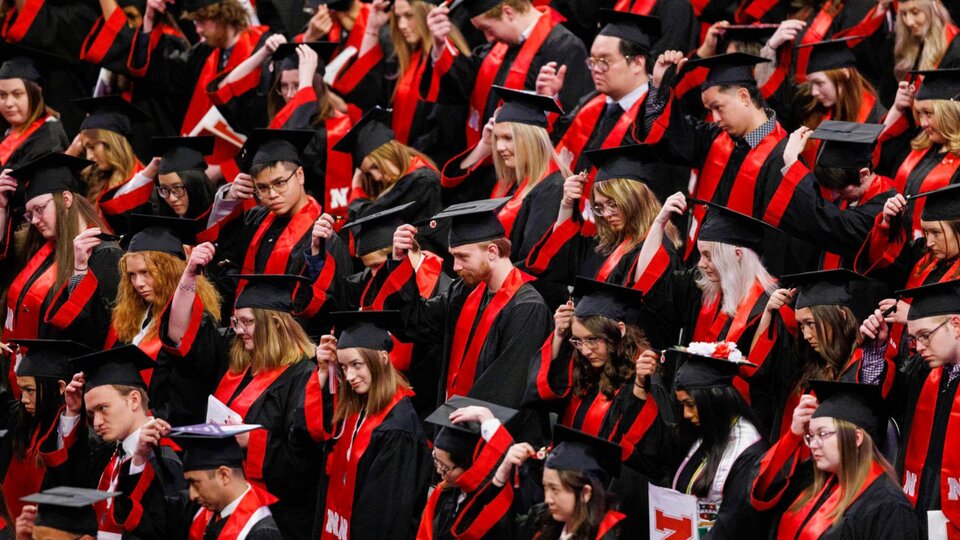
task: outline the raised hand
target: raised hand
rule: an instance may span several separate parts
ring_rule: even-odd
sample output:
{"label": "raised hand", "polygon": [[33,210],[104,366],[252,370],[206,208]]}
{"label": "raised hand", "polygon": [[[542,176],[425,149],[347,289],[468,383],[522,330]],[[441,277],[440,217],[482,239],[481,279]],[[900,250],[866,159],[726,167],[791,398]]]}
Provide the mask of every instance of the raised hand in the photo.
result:
{"label": "raised hand", "polygon": [[536,93],[547,96],[555,96],[559,94],[562,88],[568,66],[564,65],[557,66],[557,62],[551,61],[542,66],[537,77],[535,85]]}

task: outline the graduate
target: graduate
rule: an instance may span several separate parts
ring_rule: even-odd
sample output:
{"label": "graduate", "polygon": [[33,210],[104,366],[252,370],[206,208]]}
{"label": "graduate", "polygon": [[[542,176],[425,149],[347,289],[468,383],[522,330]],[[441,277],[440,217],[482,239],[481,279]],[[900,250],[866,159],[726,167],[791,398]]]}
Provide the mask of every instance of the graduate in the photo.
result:
{"label": "graduate", "polygon": [[[384,303],[384,309],[400,309],[403,325],[396,333],[402,340],[443,343],[443,359],[439,381],[439,397],[444,400],[454,395],[470,397],[513,408],[519,408],[528,376],[528,362],[550,333],[550,313],[541,296],[530,283],[531,277],[513,266],[510,261],[511,244],[495,211],[504,202],[495,200],[451,206],[432,219],[451,218],[449,238],[450,251],[454,259],[454,269],[460,278],[441,294],[428,300],[422,299],[413,277],[412,266],[417,257],[414,240],[417,228],[405,224],[394,233],[392,273],[407,272],[408,278],[394,295],[389,296]],[[532,412],[521,412],[508,427],[517,437],[528,436],[536,443],[540,427]]]}
{"label": "graduate", "polygon": [[233,434],[225,434],[214,424],[207,424],[196,427],[207,428],[202,432],[173,429],[170,436],[184,449],[182,471],[189,488],[189,499],[194,505],[190,508],[196,512],[192,517],[187,538],[193,540],[229,539],[244,537],[253,540],[279,540],[283,539],[268,507],[276,498],[260,488],[246,481],[243,468],[244,452]]}
{"label": "graduate", "polygon": [[670,21],[669,25],[664,29],[661,37],[656,38],[651,47],[651,56],[655,58],[664,51],[671,50],[691,50],[696,44],[699,30],[693,7],[683,4],[660,0],[649,2],[634,0],[616,0],[612,10],[623,13],[631,13],[636,15],[652,17]]}
{"label": "graduate", "polygon": [[14,97],[16,105],[2,110],[3,139],[0,143],[0,162],[5,170],[16,168],[51,152],[59,152],[65,150],[70,144],[56,113],[45,102],[42,88],[43,80],[34,60],[25,53],[6,59],[0,67],[0,95]]}
{"label": "graduate", "polygon": [[[397,325],[397,312],[338,312],[332,316],[332,323],[343,331],[338,338],[328,334],[322,337],[317,350],[317,381],[322,392],[327,393],[328,383],[337,390],[325,457],[326,467],[315,526],[322,527],[316,536],[325,539],[373,540],[387,537],[401,539],[413,539],[425,498],[430,471],[426,437],[409,397],[413,391],[389,360],[392,338],[387,328]],[[312,409],[309,414],[330,417],[330,411]],[[318,402],[329,409],[331,399],[323,399]],[[329,380],[332,370],[337,381]]]}
{"label": "graduate", "polygon": [[156,156],[144,170],[144,174],[152,177],[156,195],[151,200],[152,214],[168,217],[176,217],[198,220],[207,218],[214,199],[214,192],[204,172],[208,166],[204,156],[212,154],[215,141],[213,136],[199,137],[155,137],[152,142],[153,155]]}
{"label": "graduate", "polygon": [[[243,469],[247,480],[277,497],[278,501],[269,506],[284,538],[307,538],[310,531],[302,525],[312,521],[316,502],[317,482],[322,464],[317,458],[322,430],[322,417],[305,413],[308,386],[317,384],[315,365],[312,358],[315,347],[301,326],[291,314],[295,309],[294,295],[298,286],[306,286],[307,279],[294,275],[242,274],[236,277],[248,283],[238,297],[230,321],[231,332],[226,335],[215,362],[228,364],[228,369],[218,382],[212,395],[240,417],[241,423],[261,425],[264,429],[238,435],[238,443],[247,451]],[[204,316],[198,297],[197,266],[208,266],[214,255],[213,245],[205,244],[194,249],[161,324],[167,347],[179,347],[183,356],[191,354],[190,344],[202,343],[194,339]]]}
{"label": "graduate", "polygon": [[949,14],[943,3],[937,0],[909,0],[898,4],[896,15],[894,61],[893,71],[897,81],[903,81],[911,70],[929,70],[955,68],[960,67],[960,40],[957,40],[958,28],[952,22]]}
{"label": "graduate", "polygon": [[114,492],[93,490],[64,486],[60,486],[23,497],[21,501],[27,503],[25,512],[17,519],[17,534],[19,538],[25,534],[27,538],[77,538],[81,540],[92,540],[97,537],[98,529],[94,506],[116,496]]}

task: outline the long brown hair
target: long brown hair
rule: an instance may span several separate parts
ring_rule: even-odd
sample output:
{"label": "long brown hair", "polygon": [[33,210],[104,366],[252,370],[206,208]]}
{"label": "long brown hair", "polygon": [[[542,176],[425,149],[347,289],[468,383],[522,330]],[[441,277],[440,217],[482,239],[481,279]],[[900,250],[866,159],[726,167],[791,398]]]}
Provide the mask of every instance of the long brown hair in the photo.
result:
{"label": "long brown hair", "polygon": [[[610,254],[626,238],[631,239],[627,246],[627,252],[642,242],[662,206],[653,191],[644,183],[628,179],[614,178],[595,183],[590,196],[590,203],[595,204],[597,194],[612,200],[616,204],[623,219],[624,229],[618,233],[599,215],[596,220],[598,244],[595,251],[605,256]],[[676,248],[680,245],[679,233],[673,224],[669,223],[664,230]],[[660,238],[653,240],[659,242]]]}
{"label": "long brown hair", "polygon": [[[82,231],[80,222],[81,218],[86,223],[86,227],[95,227],[104,228],[100,215],[92,203],[77,193],[72,193],[72,204],[68,209],[62,193],[54,193],[53,198],[56,213],[55,260],[57,267],[57,275],[53,290],[58,290],[67,282],[74,272],[74,250],[72,240]],[[26,242],[28,257],[36,252],[46,241],[35,227],[30,226],[27,233]]]}
{"label": "long brown hair", "polygon": [[87,129],[82,132],[90,140],[103,145],[105,157],[109,168],[101,171],[94,163],[85,169],[81,175],[87,187],[87,198],[92,201],[96,201],[103,192],[121,185],[133,176],[134,172],[140,164],[128,140],[123,136],[113,131],[102,129]]}
{"label": "long brown hair", "polygon": [[[186,264],[182,259],[169,254],[157,251],[144,251],[124,254],[119,262],[120,274],[116,304],[112,313],[112,325],[120,341],[129,342],[141,331],[140,326],[145,312],[149,309],[155,315],[159,314],[173,295]],[[128,261],[134,257],[142,257],[153,280],[154,301],[148,304],[134,288],[127,274]],[[220,317],[220,296],[211,283],[203,276],[198,276],[196,282],[196,292],[206,311],[217,321]],[[157,335],[160,318],[155,316],[151,322],[146,335],[148,339]]]}
{"label": "long brown hair", "polygon": [[377,199],[389,191],[406,173],[412,161],[416,157],[435,167],[435,163],[429,157],[415,149],[403,144],[396,140],[391,140],[374,150],[367,156],[379,170],[382,177],[382,181],[374,181],[370,179],[366,175],[362,175],[362,187],[371,198]]}
{"label": "long brown hair", "polygon": [[338,361],[336,368],[341,380],[337,387],[336,406],[333,419],[334,423],[342,421],[366,407],[366,415],[372,415],[381,412],[390,404],[398,389],[410,389],[409,385],[403,376],[393,365],[385,351],[357,347],[356,349],[371,374],[370,386],[367,394],[361,395],[353,391],[349,384],[342,380],[342,370]]}
{"label": "long brown hair", "polygon": [[[421,57],[425,62],[429,59],[433,45],[433,40],[427,25],[427,15],[434,6],[428,2],[421,0],[407,0],[413,13],[413,17],[416,23],[416,32],[419,39],[415,47],[408,44],[399,28],[395,12],[390,13],[390,37],[398,67],[395,77],[399,78],[411,68],[411,57],[417,50],[421,51]],[[448,36],[449,40],[462,56],[469,57],[471,53],[469,46],[457,27],[453,26]],[[393,100],[399,85],[395,85],[391,100]]]}
{"label": "long brown hair", "polygon": [[651,347],[642,330],[632,324],[625,324],[625,334],[621,336],[617,321],[598,315],[575,319],[595,336],[603,339],[607,346],[608,360],[600,370],[594,369],[579,351],[574,352],[576,360],[573,367],[574,393],[582,396],[598,386],[600,393],[611,400],[617,391],[626,383],[631,381],[635,376],[635,359],[640,352]]}
{"label": "long brown hair", "polygon": [[810,379],[821,379],[836,380],[850,359],[860,340],[859,323],[855,315],[849,307],[836,305],[814,305],[810,307],[816,328],[820,352],[815,352],[804,339],[798,339],[797,346],[807,351],[803,372],[795,388],[802,388]]}
{"label": "long brown hair", "polygon": [[252,308],[254,323],[253,342],[255,346],[251,353],[246,350],[241,339],[235,337],[230,349],[230,372],[234,374],[240,373],[249,367],[254,374],[275,369],[287,365],[294,364],[304,359],[313,357],[316,346],[311,341],[301,326],[290,313],[258,308]]}
{"label": "long brown hair", "polygon": [[830,119],[839,121],[858,122],[858,116],[863,98],[865,94],[877,95],[876,90],[860,73],[855,67],[827,70],[823,72],[826,77],[834,86],[836,90],[836,102],[832,107],[828,108],[822,106],[817,99],[811,97],[809,103],[804,111],[804,126],[815,128],[821,123],[828,112],[832,113]]}
{"label": "long brown hair", "polygon": [[[564,529],[573,535],[571,539],[580,540],[593,540],[596,536],[600,525],[608,510],[614,509],[617,505],[615,496],[607,491],[601,481],[596,478],[574,470],[557,470],[560,481],[564,488],[571,490],[574,494],[574,509],[570,519],[566,524],[554,520],[549,512],[545,512],[541,519],[539,538],[546,540],[558,540]],[[589,485],[591,489],[589,501],[584,501],[584,488]]]}
{"label": "long brown hair", "polygon": [[[329,98],[329,90],[322,78],[322,74],[318,72],[314,74],[313,87],[314,91],[317,97],[317,105],[318,111],[310,119],[310,125],[315,127],[320,125],[323,121],[336,115],[336,111]],[[270,85],[270,90],[267,94],[267,110],[269,118],[273,119],[286,104],[280,93],[281,76],[283,71],[280,62],[274,64],[274,70],[273,79]]]}

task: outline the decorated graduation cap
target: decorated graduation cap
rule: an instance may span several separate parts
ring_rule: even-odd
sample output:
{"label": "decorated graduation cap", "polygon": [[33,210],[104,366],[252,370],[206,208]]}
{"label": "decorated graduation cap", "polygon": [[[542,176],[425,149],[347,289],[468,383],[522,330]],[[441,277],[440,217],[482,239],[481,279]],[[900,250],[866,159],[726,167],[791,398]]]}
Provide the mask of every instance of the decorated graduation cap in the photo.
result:
{"label": "decorated graduation cap", "polygon": [[52,152],[44,155],[30,162],[11,172],[11,176],[19,182],[26,182],[25,200],[28,201],[39,195],[47,194],[60,193],[64,191],[79,192],[81,188],[79,177],[79,172],[94,162],[64,154]]}
{"label": "decorated graduation cap", "polygon": [[923,76],[922,83],[915,97],[915,100],[948,100],[955,101],[960,99],[960,68],[955,68],[951,69],[927,70],[912,71],[909,73]]}
{"label": "decorated graduation cap", "polygon": [[389,330],[399,327],[402,322],[398,311],[342,311],[330,313],[330,322],[340,333],[337,343],[338,349],[361,348],[376,350],[389,351],[393,349],[393,340]]}
{"label": "decorated graduation cap", "polygon": [[299,286],[309,286],[310,280],[304,276],[287,274],[240,274],[232,276],[236,279],[247,280],[235,303],[235,308],[255,308],[292,313],[295,309],[295,295]]}
{"label": "decorated graduation cap", "polygon": [[405,210],[416,204],[416,200],[404,204],[386,209],[345,224],[344,228],[353,228],[356,236],[356,252],[359,257],[391,246],[395,229],[404,223],[402,216]]}
{"label": "decorated graduation cap", "polygon": [[733,342],[707,343],[696,343],[691,343],[686,347],[677,347],[673,349],[684,357],[685,361],[677,371],[674,382],[677,390],[691,390],[712,388],[732,385],[734,377],[738,374],[741,367],[757,367],[753,364],[742,360],[742,354]]}
{"label": "decorated graduation cap", "polygon": [[53,379],[69,381],[75,372],[71,360],[75,357],[95,352],[92,348],[74,341],[50,339],[17,339],[13,341],[18,345],[28,349],[16,367],[16,376],[22,376],[43,377]]}
{"label": "decorated graduation cap", "polygon": [[811,47],[806,73],[809,74],[843,68],[856,67],[856,58],[850,47],[850,40],[861,39],[860,35],[845,38],[799,45],[798,48]]}
{"label": "decorated graduation cap", "polygon": [[883,409],[882,395],[880,386],[875,384],[865,384],[827,380],[809,380],[810,385],[817,398],[819,405],[812,415],[812,418],[826,417],[844,420],[853,424],[868,432],[876,439],[883,431],[885,418],[882,413]]}
{"label": "decorated graduation cap", "polygon": [[915,199],[925,198],[926,200],[921,213],[921,220],[926,221],[947,221],[960,219],[960,184],[954,184],[934,190],[919,193],[908,198]]}
{"label": "decorated graduation cap", "polygon": [[448,239],[448,246],[452,248],[464,245],[488,241],[506,237],[505,230],[497,215],[497,211],[508,201],[509,197],[474,201],[452,205],[431,218],[432,221],[451,217],[451,224]]}
{"label": "decorated graduation cap", "polygon": [[130,253],[149,251],[163,252],[185,260],[184,244],[191,245],[196,243],[197,224],[194,220],[181,218],[139,214],[131,214],[130,219],[130,228],[127,235],[123,238],[126,251]]}
{"label": "decorated graduation cap", "polygon": [[170,436],[184,451],[182,462],[183,472],[213,470],[222,466],[238,469],[243,468],[244,452],[237,442],[235,436],[261,427],[257,425],[249,425],[239,431],[235,428],[227,433],[215,424],[200,424],[200,425],[176,427],[171,430]]}
{"label": "decorated graduation cap", "polygon": [[315,132],[307,130],[282,130],[257,128],[253,130],[236,157],[236,161],[241,171],[248,172],[256,165],[281,161],[292,162],[298,165],[302,164],[301,152],[313,137]]}
{"label": "decorated graduation cap", "polygon": [[757,82],[753,74],[753,69],[758,64],[770,61],[761,57],[740,52],[736,52],[688,61],[685,65],[691,69],[695,67],[704,67],[709,69],[705,80],[701,87],[702,91],[714,86],[738,86],[755,87]]}
{"label": "decorated graduation cap", "polygon": [[907,317],[908,320],[914,320],[941,315],[960,315],[960,280],[951,280],[898,291],[894,294],[898,297],[912,299]]}
{"label": "decorated graduation cap", "polygon": [[395,139],[395,135],[389,124],[389,111],[377,106],[366,113],[333,148],[336,151],[352,153],[354,167],[359,167],[363,160],[372,152],[387,143]]}
{"label": "decorated graduation cap", "polygon": [[434,439],[434,446],[450,453],[471,458],[481,437],[480,433],[481,425],[475,422],[452,423],[449,417],[457,409],[472,406],[480,406],[489,409],[502,424],[508,423],[519,411],[473,398],[456,395],[450,398],[426,418],[425,422],[433,424],[441,428]]}
{"label": "decorated graduation cap", "polygon": [[101,501],[117,496],[121,492],[111,491],[100,491],[92,489],[64,486],[57,487],[23,497],[19,500],[24,502],[38,505],[35,526],[48,528],[77,535],[97,536],[98,525],[93,505]]}
{"label": "decorated graduation cap", "polygon": [[314,50],[317,54],[319,58],[318,71],[322,70],[325,59],[330,58],[340,44],[336,42],[324,41],[316,41],[314,42],[292,42],[279,45],[272,55],[272,61],[278,64],[281,71],[298,69],[299,65],[299,57],[297,52],[298,46],[305,45]]}
{"label": "decorated graduation cap", "polygon": [[88,114],[80,125],[80,130],[99,129],[114,132],[126,138],[131,138],[133,130],[133,123],[148,120],[147,114],[118,95],[109,95],[105,96],[85,98],[72,100],[72,103]]}
{"label": "decorated graduation cap", "polygon": [[832,269],[781,276],[781,285],[797,288],[798,292],[794,307],[798,309],[821,305],[835,305],[849,307],[859,319],[863,319],[875,310],[879,301],[888,296],[888,289],[883,283],[846,269]]}
{"label": "decorated graduation cap", "polygon": [[879,136],[885,127],[881,124],[870,124],[842,121],[828,120],[821,123],[813,133],[812,138],[824,141],[820,148],[817,159],[817,166],[858,170],[864,167],[872,167],[872,158],[874,149]]}
{"label": "decorated graduation cap", "polygon": [[494,85],[493,88],[503,102],[496,116],[496,123],[506,122],[523,124],[547,129],[548,125],[547,113],[554,113],[563,114],[562,110],[556,99],[529,91],[516,90]]}
{"label": "decorated graduation cap", "polygon": [[659,163],[659,158],[656,150],[652,145],[642,144],[636,144],[609,148],[591,150],[584,153],[587,158],[598,170],[594,180],[597,182],[617,178],[641,181],[647,184],[651,184],[651,175],[647,174],[650,164]]}
{"label": "decorated graduation cap", "polygon": [[602,26],[599,35],[615,37],[635,44],[646,51],[650,49],[655,41],[659,39],[662,33],[661,22],[660,18],[606,9],[599,9],[599,22]]}
{"label": "decorated graduation cap", "polygon": [[759,254],[762,253],[764,236],[768,232],[780,230],[762,221],[720,205],[707,201],[687,197],[688,202],[707,206],[707,213],[699,231],[699,240],[717,242],[735,246],[748,248]]}
{"label": "decorated graduation cap", "polygon": [[543,467],[558,470],[572,470],[598,479],[605,484],[609,479],[620,475],[622,451],[620,445],[607,440],[598,438],[558,423],[553,426],[553,447],[546,459]]}
{"label": "decorated graduation cap", "polygon": [[73,359],[74,372],[83,372],[86,380],[86,391],[105,385],[121,385],[142,388],[147,387],[139,371],[155,367],[155,362],[138,347],[132,344],[87,354]]}
{"label": "decorated graduation cap", "polygon": [[574,314],[577,318],[582,319],[594,316],[601,316],[616,321],[632,324],[637,324],[641,318],[643,302],[643,293],[638,290],[577,276],[575,280],[573,295],[578,298]]}
{"label": "decorated graduation cap", "polygon": [[160,156],[159,174],[167,174],[190,170],[196,170],[205,171],[208,166],[204,157],[213,153],[215,142],[215,136],[199,136],[195,137],[154,137],[152,141],[153,156]]}
{"label": "decorated graduation cap", "polygon": [[751,25],[731,25],[725,28],[723,32],[723,40],[727,42],[756,43],[764,43],[775,33],[779,26],[778,24],[753,24]]}

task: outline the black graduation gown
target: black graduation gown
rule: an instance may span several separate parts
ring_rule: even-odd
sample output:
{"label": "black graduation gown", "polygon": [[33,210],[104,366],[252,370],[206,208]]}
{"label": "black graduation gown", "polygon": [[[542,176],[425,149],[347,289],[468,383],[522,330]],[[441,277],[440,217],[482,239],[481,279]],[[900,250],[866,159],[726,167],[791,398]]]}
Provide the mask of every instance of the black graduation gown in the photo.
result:
{"label": "black graduation gown", "polygon": [[[944,156],[941,145],[935,145],[930,147],[918,163],[908,174],[903,189],[903,195],[914,195],[920,192],[925,179],[940,163]],[[909,200],[905,211],[901,218],[901,223],[908,230],[912,230],[914,215],[915,201]],[[960,181],[960,168],[958,168],[949,180],[949,184],[954,184]],[[906,156],[902,155],[897,163],[897,169]],[[898,170],[894,169],[891,174],[892,179],[896,174]]]}
{"label": "black graduation gown", "polygon": [[3,164],[3,168],[15,169],[44,155],[51,152],[62,152],[69,146],[70,142],[65,133],[63,125],[58,119],[51,117],[46,122],[28,137],[13,151],[8,159]]}
{"label": "black graduation gown", "polygon": [[895,538],[907,540],[917,540],[921,538],[919,521],[915,512],[899,487],[889,476],[884,475],[873,481],[844,513],[843,517],[821,536],[821,540],[878,540],[888,538]]}
{"label": "black graduation gown", "polygon": [[509,236],[512,244],[511,259],[516,262],[524,261],[533,247],[555,223],[562,197],[564,179],[559,172],[553,172],[544,178],[524,196],[523,201]]}
{"label": "black graduation gown", "polygon": [[[676,2],[669,0],[658,0],[649,12],[641,14],[659,18],[668,24],[663,24],[661,38],[655,42],[651,48],[648,58],[655,59],[664,52],[670,50],[688,51],[697,47],[700,32],[699,25],[690,2]],[[637,2],[631,1],[631,6]]]}
{"label": "black graduation gown", "polygon": [[[273,516],[266,516],[251,527],[245,538],[251,540],[284,540],[281,534]],[[224,519],[217,522],[211,522],[204,532],[204,539],[219,539],[220,535],[227,521],[228,520]],[[230,537],[224,537],[223,540],[230,540]]]}

